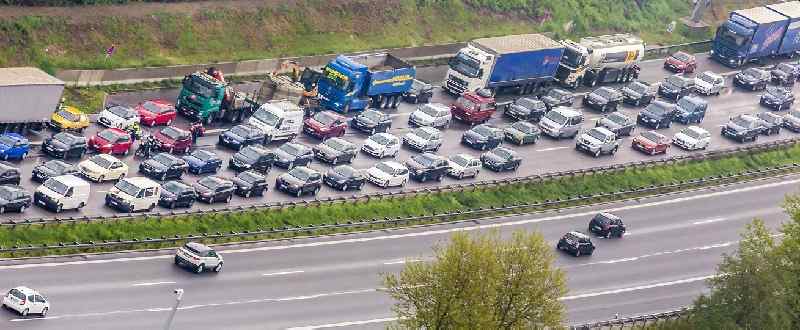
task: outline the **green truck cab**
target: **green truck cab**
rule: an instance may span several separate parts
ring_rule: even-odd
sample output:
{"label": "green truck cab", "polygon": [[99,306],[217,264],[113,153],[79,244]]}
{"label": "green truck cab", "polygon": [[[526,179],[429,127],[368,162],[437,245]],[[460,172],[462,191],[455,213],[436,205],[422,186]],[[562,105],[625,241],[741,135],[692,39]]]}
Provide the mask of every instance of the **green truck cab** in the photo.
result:
{"label": "green truck cab", "polygon": [[182,82],[182,86],[176,104],[177,111],[191,120],[199,120],[206,124],[216,121],[240,122],[259,107],[258,102],[252,98],[248,97],[245,93],[234,91],[224,79],[222,72],[210,67],[206,72],[196,72],[185,76]]}

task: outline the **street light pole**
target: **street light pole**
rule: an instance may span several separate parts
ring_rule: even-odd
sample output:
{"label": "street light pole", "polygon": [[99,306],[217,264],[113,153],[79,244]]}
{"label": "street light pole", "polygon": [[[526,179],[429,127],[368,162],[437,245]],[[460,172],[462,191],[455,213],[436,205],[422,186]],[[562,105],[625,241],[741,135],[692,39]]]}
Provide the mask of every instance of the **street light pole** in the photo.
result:
{"label": "street light pole", "polygon": [[180,289],[175,289],[174,292],[176,296],[176,301],[174,306],[172,309],[166,324],[165,325],[164,330],[170,330],[173,320],[178,309],[179,308],[184,290],[179,288]]}

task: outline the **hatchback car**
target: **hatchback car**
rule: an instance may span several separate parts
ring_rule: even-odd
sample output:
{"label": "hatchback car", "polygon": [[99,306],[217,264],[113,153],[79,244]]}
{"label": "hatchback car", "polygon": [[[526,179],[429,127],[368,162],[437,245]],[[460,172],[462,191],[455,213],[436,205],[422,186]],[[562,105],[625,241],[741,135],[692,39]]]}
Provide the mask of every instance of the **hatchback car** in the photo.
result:
{"label": "hatchback car", "polygon": [[722,129],[722,135],[740,142],[745,142],[750,141],[755,142],[760,134],[765,134],[766,130],[763,121],[755,116],[746,114],[734,116],[725,125]]}
{"label": "hatchback car", "polygon": [[111,128],[115,128],[124,129],[140,122],[140,118],[137,112],[132,108],[125,106],[112,106],[102,111],[99,115],[97,122],[102,125]]}
{"label": "hatchback car", "polygon": [[793,94],[791,89],[779,87],[771,87],[773,86],[767,88],[766,93],[760,95],[760,99],[759,103],[763,106],[779,111],[790,108],[794,102],[795,98]]}
{"label": "hatchback car", "polygon": [[21,173],[20,169],[6,162],[0,162],[0,184],[8,184],[19,185],[21,180]]}
{"label": "hatchback car", "polygon": [[484,167],[496,172],[509,171],[516,171],[521,164],[522,158],[514,151],[508,148],[502,147],[497,147],[480,155],[480,159]]}
{"label": "hatchback car", "polygon": [[217,273],[222,270],[224,261],[221,255],[209,247],[203,244],[195,242],[189,242],[177,249],[174,259],[175,265],[188,267],[196,273],[201,273],[204,271],[209,269]]}
{"label": "hatchback car", "polygon": [[42,150],[48,155],[55,158],[67,159],[72,158],[82,158],[88,147],[87,141],[85,137],[65,132],[60,132],[44,140],[42,147]]}
{"label": "hatchback car", "polygon": [[429,103],[418,106],[416,110],[410,114],[409,121],[408,120],[409,125],[422,126],[428,126],[438,128],[446,128],[450,126],[452,119],[451,112],[449,106],[439,103]]}
{"label": "hatchback car", "polygon": [[236,150],[240,150],[246,146],[258,144],[264,144],[265,139],[265,135],[263,131],[254,126],[245,124],[239,124],[227,130],[220,135],[218,139],[219,144]]}
{"label": "hatchback car", "polygon": [[247,198],[253,196],[263,196],[265,191],[268,189],[268,184],[265,176],[255,171],[246,171],[240,173],[235,177],[230,180],[236,185],[235,193],[240,196]]}
{"label": "hatchback car", "polygon": [[42,183],[52,177],[64,175],[78,175],[78,170],[74,165],[58,160],[49,160],[49,161],[36,165],[33,169],[31,179],[34,181]]}
{"label": "hatchback car", "polygon": [[664,135],[654,131],[647,131],[643,132],[632,140],[632,147],[635,149],[650,155],[655,155],[661,153],[666,153],[671,143],[670,139]]}
{"label": "hatchback car", "polygon": [[468,154],[457,154],[449,157],[448,159],[450,167],[448,173],[451,176],[460,179],[467,177],[477,177],[482,166],[481,160]]}
{"label": "hatchback car", "polygon": [[28,139],[17,133],[5,133],[0,136],[0,156],[3,160],[16,159],[21,160],[27,158],[30,151],[30,144]]}
{"label": "hatchback car", "polygon": [[122,129],[113,128],[109,128],[101,131],[89,139],[88,144],[91,149],[101,153],[123,155],[128,155],[133,145],[133,141],[130,134]]}
{"label": "hatchback car", "polygon": [[794,85],[795,81],[800,78],[800,64],[784,63],[780,63],[773,68],[770,72],[771,76],[771,81],[779,85],[789,86]]}
{"label": "hatchback car", "polygon": [[396,186],[404,186],[409,179],[408,174],[408,169],[403,165],[395,161],[382,161],[367,170],[367,177],[369,181],[378,186],[385,188]]}
{"label": "hatchback car", "polygon": [[32,195],[24,189],[18,186],[12,185],[0,185],[0,215],[9,211],[14,211],[22,213],[32,204]]}
{"label": "hatchback car", "polygon": [[781,128],[783,125],[783,117],[777,114],[770,112],[763,112],[756,114],[756,117],[762,120],[765,132],[763,133],[766,135],[776,135],[780,133]]}
{"label": "hatchback car", "polygon": [[583,97],[583,105],[589,108],[602,112],[617,111],[623,100],[623,96],[621,92],[610,87],[600,87]]}
{"label": "hatchback car", "polygon": [[207,173],[216,173],[222,167],[222,160],[218,155],[213,152],[205,150],[196,150],[182,157],[188,166],[187,171],[197,175]]}
{"label": "hatchback car", "polygon": [[770,73],[764,70],[757,68],[747,68],[736,75],[733,80],[733,85],[741,88],[751,90],[753,91],[766,89],[768,83],[771,79]]}
{"label": "hatchback car", "polygon": [[690,73],[694,72],[697,66],[697,61],[694,55],[693,55],[680,51],[673,54],[669,57],[665,59],[664,68],[670,71],[678,73]]}
{"label": "hatchback car", "polygon": [[363,172],[348,165],[340,165],[331,169],[324,175],[323,182],[332,188],[343,191],[354,190],[361,190],[366,181],[366,177]]}
{"label": "hatchback car", "polygon": [[348,141],[341,138],[331,138],[313,147],[313,151],[314,157],[324,162],[334,165],[344,162],[351,163],[358,153],[358,149],[356,145]]}
{"label": "hatchback car", "polygon": [[519,121],[505,127],[503,130],[505,139],[510,142],[519,145],[533,144],[537,142],[541,135],[541,132],[537,125],[526,121]]}
{"label": "hatchback car", "polygon": [[646,105],[653,101],[656,97],[656,87],[649,83],[641,81],[635,81],[628,84],[621,89],[623,96],[623,102],[635,106]]}
{"label": "hatchback car", "polygon": [[80,133],[90,125],[89,117],[77,108],[70,106],[62,106],[51,115],[51,121],[47,124],[57,131],[74,131]]}
{"label": "hatchback car", "polygon": [[168,181],[161,185],[162,189],[158,203],[162,206],[171,209],[182,207],[191,208],[198,197],[194,187],[181,181]]}
{"label": "hatchback car", "polygon": [[693,92],[695,83],[694,79],[689,78],[678,75],[671,75],[673,76],[666,77],[659,87],[658,94],[667,99],[672,101],[676,101],[681,98],[686,96]]}
{"label": "hatchback car", "polygon": [[361,147],[361,151],[362,151],[376,158],[394,157],[400,152],[401,143],[399,138],[389,133],[378,133],[369,137]]}
{"label": "hatchback car", "polygon": [[322,183],[322,175],[317,171],[308,167],[302,166],[298,166],[283,174],[277,177],[275,185],[276,189],[298,197],[300,197],[304,194],[309,193],[315,196],[319,193]]}
{"label": "hatchback car", "polygon": [[197,200],[208,203],[224,202],[228,203],[232,198],[235,187],[232,181],[218,176],[206,176],[194,183],[193,187],[197,193]]}
{"label": "hatchback car", "polygon": [[165,181],[169,179],[180,179],[184,172],[187,170],[188,166],[186,161],[171,154],[162,152],[157,154],[139,164],[139,172],[145,176],[157,180]]}
{"label": "hatchback car", "polygon": [[391,126],[392,122],[391,116],[387,113],[372,109],[367,109],[353,118],[350,123],[350,127],[360,131],[368,133],[370,135],[381,132],[387,132]]}
{"label": "hatchback car", "polygon": [[125,163],[111,155],[105,154],[98,154],[79,163],[78,168],[81,175],[92,181],[101,182],[119,180],[123,179],[128,174],[128,167]]}
{"label": "hatchback car", "polygon": [[710,133],[706,130],[697,126],[690,126],[683,129],[675,135],[672,141],[673,144],[685,150],[703,150],[707,148],[710,143],[711,137]]}
{"label": "hatchback car", "polygon": [[433,95],[433,86],[426,82],[417,79],[413,79],[411,87],[408,92],[403,93],[403,98],[406,102],[413,103],[428,103]]}
{"label": "hatchback car", "polygon": [[431,127],[418,127],[410,131],[403,136],[403,143],[411,149],[422,152],[431,151],[437,151],[441,146],[443,142],[443,138],[442,134],[438,129]]}
{"label": "hatchback car", "polygon": [[630,136],[636,127],[636,123],[633,119],[626,115],[620,112],[616,112],[607,115],[599,119],[596,123],[595,127],[603,127],[614,133],[617,138],[624,136]]}
{"label": "hatchback car", "polygon": [[286,142],[274,150],[275,158],[273,165],[290,170],[296,166],[306,166],[311,163],[314,157],[314,153],[311,147],[305,145],[297,142]]}
{"label": "hatchback car", "polygon": [[260,145],[251,145],[242,149],[233,155],[229,160],[228,167],[236,171],[254,170],[265,174],[269,172],[275,160],[275,154],[271,151]]}
{"label": "hatchback car", "polygon": [[562,250],[574,255],[576,257],[583,255],[592,255],[595,249],[590,237],[582,233],[575,231],[571,231],[562,236],[557,245],[557,250]]}
{"label": "hatchback car", "polygon": [[47,316],[50,306],[49,302],[43,295],[36,291],[27,287],[21,286],[11,289],[3,298],[2,307],[12,309],[24,317],[26,317],[30,314],[40,314],[43,318]]}
{"label": "hatchback car", "polygon": [[500,129],[486,124],[482,124],[474,127],[464,133],[461,140],[462,143],[475,149],[482,150],[492,149],[501,145],[504,138],[504,132]]}
{"label": "hatchback car", "polygon": [[431,179],[439,181],[446,175],[449,169],[449,163],[447,159],[432,153],[426,153],[415,155],[408,159],[405,163],[406,167],[409,171],[409,177],[420,182],[424,182]]}
{"label": "hatchback car", "polygon": [[621,218],[613,214],[603,212],[596,215],[590,220],[588,230],[598,236],[609,238],[614,237],[621,238],[626,231],[626,227]]}
{"label": "hatchback car", "polygon": [[513,103],[507,103],[504,108],[504,115],[514,120],[519,121],[523,120],[526,121],[539,121],[544,114],[548,111],[548,109],[544,102],[538,99],[527,97],[517,98]]}
{"label": "hatchback car", "polygon": [[666,127],[670,127],[677,110],[676,109],[676,105],[660,101],[655,101],[649,105],[638,114],[637,121],[640,124],[654,129],[658,129]]}
{"label": "hatchback car", "polygon": [[148,126],[165,125],[169,126],[176,119],[177,113],[174,104],[164,100],[149,100],[138,104],[135,109],[139,115],[141,123]]}
{"label": "hatchback car", "polygon": [[545,103],[548,111],[560,106],[570,107],[573,105],[575,96],[571,92],[558,88],[551,89],[539,99]]}
{"label": "hatchback car", "polygon": [[158,143],[158,149],[171,153],[176,152],[189,153],[193,144],[191,133],[187,130],[182,129],[174,126],[166,126],[153,135]]}
{"label": "hatchback car", "polygon": [[315,114],[311,117],[304,120],[303,132],[323,140],[328,138],[344,136],[347,128],[346,118],[331,111],[323,111]]}

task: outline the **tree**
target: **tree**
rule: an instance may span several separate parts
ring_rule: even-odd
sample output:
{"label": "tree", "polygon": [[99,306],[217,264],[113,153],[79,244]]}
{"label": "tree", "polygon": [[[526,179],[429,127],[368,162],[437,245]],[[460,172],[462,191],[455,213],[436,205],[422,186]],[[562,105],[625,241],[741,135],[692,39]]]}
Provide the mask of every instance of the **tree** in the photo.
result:
{"label": "tree", "polygon": [[509,240],[502,240],[496,232],[472,236],[462,232],[453,235],[448,245],[434,247],[435,260],[428,263],[407,263],[404,270],[398,275],[391,274],[384,276],[384,284],[388,292],[397,302],[393,308],[399,318],[399,327],[413,329],[531,329],[549,327],[560,327],[565,309],[559,300],[566,292],[565,274],[553,266],[554,257],[553,250],[539,233],[515,232]]}

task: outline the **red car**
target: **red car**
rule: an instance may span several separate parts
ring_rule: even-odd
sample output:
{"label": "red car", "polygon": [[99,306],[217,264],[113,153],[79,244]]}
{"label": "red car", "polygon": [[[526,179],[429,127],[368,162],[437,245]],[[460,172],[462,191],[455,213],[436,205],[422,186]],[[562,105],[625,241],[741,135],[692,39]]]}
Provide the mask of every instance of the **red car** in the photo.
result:
{"label": "red car", "polygon": [[456,100],[456,102],[450,105],[451,112],[453,117],[468,124],[473,125],[483,123],[489,120],[496,111],[496,103],[490,92],[484,90],[480,90],[476,92],[466,92]]}
{"label": "red car", "polygon": [[304,132],[310,135],[324,140],[331,137],[340,137],[344,135],[347,127],[347,123],[346,118],[331,111],[323,111],[317,113],[313,116],[304,120]]}
{"label": "red car", "polygon": [[119,154],[126,155],[130,152],[133,142],[130,134],[123,130],[115,128],[108,128],[99,132],[94,136],[90,137],[88,142],[89,148],[100,153],[113,154]]}
{"label": "red car", "polygon": [[191,149],[193,143],[190,131],[178,128],[174,126],[168,126],[161,129],[153,135],[157,142],[160,150],[170,152],[177,152],[188,153]]}
{"label": "red car", "polygon": [[670,146],[671,140],[665,136],[655,131],[645,131],[633,139],[632,143],[632,147],[645,153],[651,155],[655,155],[661,153],[667,154],[666,153]]}
{"label": "red car", "polygon": [[141,123],[148,126],[163,125],[169,126],[176,117],[177,113],[174,104],[163,100],[148,100],[137,105],[135,109],[138,113],[141,119]]}
{"label": "red car", "polygon": [[665,60],[664,64],[664,68],[671,71],[678,73],[691,73],[695,71],[697,64],[695,56],[684,52],[676,52]]}

